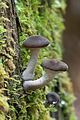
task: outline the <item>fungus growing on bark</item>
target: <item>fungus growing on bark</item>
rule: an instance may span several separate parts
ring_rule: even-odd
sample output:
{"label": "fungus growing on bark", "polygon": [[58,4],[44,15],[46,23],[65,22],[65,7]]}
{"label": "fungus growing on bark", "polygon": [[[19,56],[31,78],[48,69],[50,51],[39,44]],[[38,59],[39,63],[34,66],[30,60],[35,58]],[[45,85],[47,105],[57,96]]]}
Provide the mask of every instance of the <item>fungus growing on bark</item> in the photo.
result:
{"label": "fungus growing on bark", "polygon": [[49,41],[49,40],[41,36],[37,35],[32,35],[34,36],[31,36],[25,40],[23,42],[23,46],[26,48],[30,48],[31,52],[31,55],[28,66],[27,67],[25,70],[22,75],[22,78],[24,81],[28,80],[26,81],[31,80],[32,80],[34,76],[35,75],[33,75],[36,64],[40,50],[40,48],[46,47],[50,42]]}
{"label": "fungus growing on bark", "polygon": [[58,73],[62,72],[67,71],[68,67],[67,64],[64,63],[64,62],[54,59],[48,59],[50,60],[46,60],[41,63],[42,68],[43,67],[46,72],[47,73],[43,74],[45,75],[40,78],[36,80],[32,81],[31,80],[29,81],[24,81],[23,83],[23,87],[25,91],[29,90],[33,90],[44,87],[49,81],[53,80],[53,79],[57,73]]}
{"label": "fungus growing on bark", "polygon": [[59,103],[60,99],[59,95],[55,92],[51,92],[46,95],[46,100],[43,104],[46,106],[44,107],[49,107],[49,105],[53,104],[55,108]]}

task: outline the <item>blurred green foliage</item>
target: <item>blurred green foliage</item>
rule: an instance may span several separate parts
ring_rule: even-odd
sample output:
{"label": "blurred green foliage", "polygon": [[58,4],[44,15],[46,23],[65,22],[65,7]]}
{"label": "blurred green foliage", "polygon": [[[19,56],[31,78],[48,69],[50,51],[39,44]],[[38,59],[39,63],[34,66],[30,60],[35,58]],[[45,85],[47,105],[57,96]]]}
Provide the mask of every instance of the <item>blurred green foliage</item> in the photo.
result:
{"label": "blurred green foliage", "polygon": [[[0,74],[0,80],[1,84],[4,80],[8,87],[7,91],[6,89],[9,99],[9,109],[7,103],[3,103],[8,107],[6,108],[10,110],[6,116],[7,119],[12,120],[52,120],[54,119],[50,117],[49,112],[50,111],[56,112],[55,111],[57,110],[52,106],[48,107],[50,108],[44,108],[46,107],[42,104],[46,99],[46,94],[51,91],[56,91],[60,96],[61,100],[59,105],[60,109],[61,116],[58,116],[64,119],[62,120],[76,120],[76,118],[74,112],[73,103],[75,98],[74,98],[72,90],[72,85],[69,78],[68,77],[67,73],[63,73],[56,76],[56,78],[46,85],[44,88],[35,90],[36,91],[30,91],[26,93],[23,92],[22,83],[21,76],[19,76],[12,74],[14,71],[15,67],[12,61],[13,61],[14,57],[14,51],[13,49],[9,49],[10,52],[8,56],[10,59],[10,61],[8,64],[9,68],[6,65],[6,63],[9,59],[4,57],[2,58],[1,56],[0,61],[1,65],[0,66],[0,73],[2,73],[1,70],[4,70],[3,74]],[[37,34],[45,37],[49,39],[50,40],[50,44],[49,46],[42,49],[41,49],[38,61],[36,66],[34,79],[36,79],[40,77],[44,74],[44,71],[40,65],[43,60],[47,59],[51,59],[55,58],[59,60],[62,60],[62,40],[61,42],[62,37],[62,33],[65,28],[63,23],[64,21],[62,14],[66,13],[65,12],[66,5],[65,0],[19,0],[15,0],[16,10],[20,19],[20,22],[23,30],[22,34],[19,29],[20,47],[20,68],[21,74],[26,67],[30,58],[30,50],[28,49],[23,48],[22,44],[24,40],[28,37],[32,35],[37,35]],[[0,44],[0,52],[4,52],[6,57],[7,53],[5,51],[6,46],[5,39],[9,41],[11,39],[8,34],[4,38],[1,34],[9,31],[5,29],[3,24],[1,22],[0,24]],[[8,7],[5,3],[1,2],[4,7]],[[6,76],[8,77],[8,81],[5,80]],[[13,69],[11,72],[10,67],[10,65]],[[0,20],[2,21],[3,18],[1,16]],[[6,18],[7,22],[11,21]],[[57,92],[55,88],[59,88]],[[8,72],[4,72],[7,70],[8,68]],[[3,119],[0,120],[4,120],[4,116],[3,115]],[[1,113],[0,117],[2,117]],[[11,77],[9,75],[10,73]]]}

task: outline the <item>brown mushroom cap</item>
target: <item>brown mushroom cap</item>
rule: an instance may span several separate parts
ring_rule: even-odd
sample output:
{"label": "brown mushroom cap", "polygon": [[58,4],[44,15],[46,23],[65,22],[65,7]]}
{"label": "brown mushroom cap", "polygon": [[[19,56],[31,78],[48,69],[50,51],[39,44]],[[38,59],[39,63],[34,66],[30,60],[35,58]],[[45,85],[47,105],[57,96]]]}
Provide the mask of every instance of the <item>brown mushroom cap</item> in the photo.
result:
{"label": "brown mushroom cap", "polygon": [[27,38],[27,39],[23,41],[23,46],[27,48],[41,48],[46,46],[50,43],[49,40],[41,36],[37,35],[34,35]]}
{"label": "brown mushroom cap", "polygon": [[50,60],[46,60],[41,63],[41,66],[44,68],[49,69],[55,71],[67,71],[68,69],[67,63],[66,65],[64,62],[54,59],[48,59]]}

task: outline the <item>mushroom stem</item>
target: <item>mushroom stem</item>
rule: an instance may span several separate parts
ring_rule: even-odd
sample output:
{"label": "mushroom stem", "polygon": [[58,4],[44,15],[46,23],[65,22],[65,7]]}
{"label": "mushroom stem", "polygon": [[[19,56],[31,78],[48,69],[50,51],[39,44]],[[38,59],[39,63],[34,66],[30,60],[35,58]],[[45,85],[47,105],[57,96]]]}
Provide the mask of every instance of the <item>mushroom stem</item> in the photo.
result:
{"label": "mushroom stem", "polygon": [[25,81],[32,80],[34,77],[34,71],[38,57],[40,50],[40,48],[31,48],[31,54],[29,62],[27,67],[23,73],[22,75],[22,79]]}
{"label": "mushroom stem", "polygon": [[33,90],[44,87],[46,84],[54,78],[57,72],[46,69],[45,68],[46,72],[45,75],[38,79],[33,81],[24,81],[23,86],[25,91],[29,90]]}

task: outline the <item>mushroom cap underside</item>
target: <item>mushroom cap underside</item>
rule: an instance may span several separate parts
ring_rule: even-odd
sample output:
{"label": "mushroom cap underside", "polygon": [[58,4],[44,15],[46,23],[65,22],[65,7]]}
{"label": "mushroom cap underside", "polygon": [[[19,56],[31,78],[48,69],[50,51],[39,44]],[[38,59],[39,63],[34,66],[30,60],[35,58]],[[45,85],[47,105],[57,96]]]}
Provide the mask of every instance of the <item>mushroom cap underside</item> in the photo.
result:
{"label": "mushroom cap underside", "polygon": [[50,60],[46,60],[41,63],[41,66],[44,68],[49,69],[55,71],[67,71],[68,69],[68,65],[65,63],[61,61],[54,59],[48,59]]}
{"label": "mushroom cap underside", "polygon": [[34,35],[27,38],[27,39],[23,41],[23,46],[27,48],[40,48],[45,47],[50,43],[49,40],[39,35]]}

